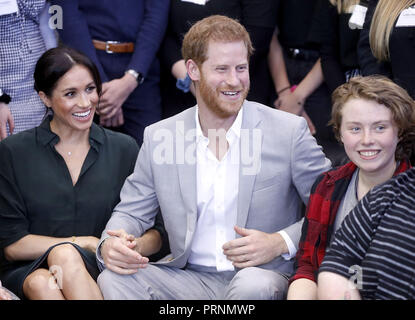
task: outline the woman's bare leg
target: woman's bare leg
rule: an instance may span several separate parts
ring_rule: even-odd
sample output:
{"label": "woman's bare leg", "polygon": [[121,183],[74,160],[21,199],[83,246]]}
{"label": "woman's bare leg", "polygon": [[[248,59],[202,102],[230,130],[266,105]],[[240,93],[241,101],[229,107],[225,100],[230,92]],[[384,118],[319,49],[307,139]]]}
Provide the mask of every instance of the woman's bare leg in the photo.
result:
{"label": "woman's bare leg", "polygon": [[71,244],[63,244],[52,249],[48,257],[48,264],[53,271],[54,269],[54,275],[65,299],[70,300],[99,300],[103,298],[98,286],[87,270],[80,254]]}
{"label": "woman's bare leg", "polygon": [[41,268],[36,270],[27,276],[23,284],[23,291],[26,297],[31,300],[63,300],[65,299],[62,293],[56,285],[54,276],[46,269]]}

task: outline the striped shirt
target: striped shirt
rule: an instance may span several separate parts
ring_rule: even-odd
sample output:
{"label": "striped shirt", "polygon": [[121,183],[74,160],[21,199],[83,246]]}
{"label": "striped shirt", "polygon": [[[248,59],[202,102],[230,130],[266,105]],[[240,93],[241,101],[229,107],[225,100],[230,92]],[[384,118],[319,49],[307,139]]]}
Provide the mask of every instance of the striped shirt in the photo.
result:
{"label": "striped shirt", "polygon": [[319,272],[327,271],[336,273],[350,279],[357,285],[363,299],[415,299],[415,167],[397,176],[380,186],[376,187],[365,196],[345,219],[340,229],[336,232],[334,241],[329,249],[321,266]]}

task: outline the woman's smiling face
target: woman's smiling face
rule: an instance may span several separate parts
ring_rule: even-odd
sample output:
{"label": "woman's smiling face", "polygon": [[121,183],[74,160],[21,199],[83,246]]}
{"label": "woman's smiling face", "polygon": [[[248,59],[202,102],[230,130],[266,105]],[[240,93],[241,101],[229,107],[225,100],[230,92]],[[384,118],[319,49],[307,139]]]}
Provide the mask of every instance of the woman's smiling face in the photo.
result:
{"label": "woman's smiling face", "polygon": [[53,118],[54,125],[58,126],[62,130],[75,130],[79,131],[88,130],[91,126],[96,108],[99,100],[96,85],[91,74],[87,68],[81,65],[75,65],[60,78],[50,97],[48,97],[44,94],[40,93],[41,98],[48,107],[51,107],[54,113]]}

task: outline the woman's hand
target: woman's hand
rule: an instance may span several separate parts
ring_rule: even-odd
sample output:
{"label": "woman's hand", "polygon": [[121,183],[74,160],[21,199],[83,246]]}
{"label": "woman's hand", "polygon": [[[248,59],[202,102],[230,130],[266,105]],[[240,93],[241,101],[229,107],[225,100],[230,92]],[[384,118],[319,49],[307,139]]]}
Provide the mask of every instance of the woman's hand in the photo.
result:
{"label": "woman's hand", "polygon": [[12,134],[14,129],[14,120],[9,108],[8,109],[8,105],[2,102],[0,102],[0,141],[8,136],[7,135],[6,125],[7,123],[9,124],[9,128],[10,134]]}
{"label": "woman's hand", "polygon": [[88,250],[92,252],[95,252],[98,244],[99,243],[99,239],[97,237],[91,236],[80,236],[82,237],[77,237],[76,236],[75,241],[72,242],[78,245],[82,248]]}
{"label": "woman's hand", "polygon": [[286,91],[280,95],[278,99],[274,102],[274,107],[279,110],[295,114],[296,115],[301,115],[304,110],[303,108],[305,100],[296,93],[296,91],[292,92]]}

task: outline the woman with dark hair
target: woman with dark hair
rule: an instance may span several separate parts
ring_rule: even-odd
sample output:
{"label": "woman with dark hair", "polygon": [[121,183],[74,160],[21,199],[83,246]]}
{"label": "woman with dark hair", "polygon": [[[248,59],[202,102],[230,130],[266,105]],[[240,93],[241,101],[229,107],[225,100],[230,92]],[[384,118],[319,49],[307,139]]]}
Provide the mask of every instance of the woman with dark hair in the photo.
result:
{"label": "woman with dark hair", "polygon": [[[0,142],[0,279],[5,286],[22,298],[35,299],[103,299],[95,280],[99,273],[96,262],[95,253],[101,233],[111,215],[113,208],[119,201],[119,193],[125,179],[133,171],[139,147],[131,137],[104,129],[92,122],[98,104],[101,91],[101,81],[97,69],[89,58],[70,48],[54,48],[44,53],[37,63],[34,74],[35,88],[44,104],[52,111],[38,127],[11,136]],[[161,244],[159,231],[152,229],[141,238],[135,240],[120,230],[114,231],[114,235],[125,235],[124,240],[144,256],[159,251]],[[137,258],[136,265],[137,269],[146,265],[148,258]]]}

